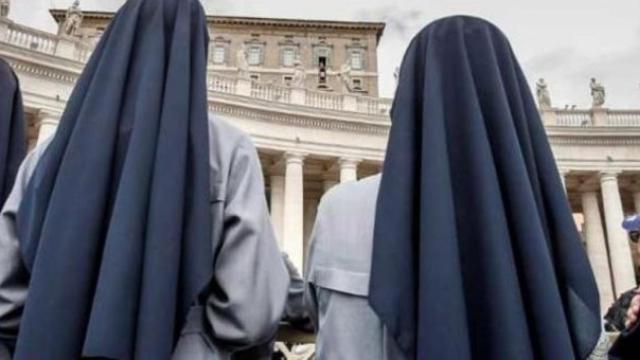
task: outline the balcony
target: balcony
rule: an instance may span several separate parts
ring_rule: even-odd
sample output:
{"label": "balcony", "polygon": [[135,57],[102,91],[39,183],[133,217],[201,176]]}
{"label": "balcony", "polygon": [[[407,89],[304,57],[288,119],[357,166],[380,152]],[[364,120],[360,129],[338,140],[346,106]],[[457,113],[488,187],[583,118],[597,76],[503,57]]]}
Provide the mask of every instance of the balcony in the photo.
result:
{"label": "balcony", "polygon": [[604,108],[595,108],[587,110],[581,109],[563,110],[565,109],[555,109],[545,109],[541,110],[541,115],[545,126],[572,127],[640,127],[640,109],[636,110],[616,110]]}

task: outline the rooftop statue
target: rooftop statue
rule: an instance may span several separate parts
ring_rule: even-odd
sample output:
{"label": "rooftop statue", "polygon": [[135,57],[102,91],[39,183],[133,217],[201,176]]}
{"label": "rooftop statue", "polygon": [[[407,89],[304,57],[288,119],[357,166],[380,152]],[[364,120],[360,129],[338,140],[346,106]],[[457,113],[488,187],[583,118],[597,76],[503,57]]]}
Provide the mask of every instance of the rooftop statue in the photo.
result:
{"label": "rooftop statue", "polygon": [[0,0],[0,18],[7,18],[10,10],[10,0]]}
{"label": "rooftop statue", "polygon": [[540,78],[536,85],[536,92],[539,106],[543,109],[547,109],[551,108],[551,101],[548,86],[544,79]]}
{"label": "rooftop statue", "polygon": [[603,85],[597,82],[595,78],[592,78],[590,83],[591,95],[593,100],[592,104],[594,108],[599,108],[603,106],[605,102],[606,94],[605,89]]}
{"label": "rooftop statue", "polygon": [[82,23],[84,16],[80,7],[79,0],[75,0],[71,6],[67,10],[66,14],[65,19],[60,28],[60,35],[64,35],[71,36],[75,35],[77,31],[80,27]]}

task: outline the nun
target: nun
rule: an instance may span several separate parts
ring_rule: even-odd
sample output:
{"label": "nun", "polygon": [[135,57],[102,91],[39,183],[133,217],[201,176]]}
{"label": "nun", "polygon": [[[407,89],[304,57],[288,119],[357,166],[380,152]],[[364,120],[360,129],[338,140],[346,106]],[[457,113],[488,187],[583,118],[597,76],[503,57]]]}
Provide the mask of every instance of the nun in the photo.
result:
{"label": "nun", "polygon": [[115,359],[267,359],[285,303],[289,279],[269,221],[260,166],[256,150],[247,136],[220,119],[208,117],[206,82],[208,34],[203,8],[198,0],[128,0],[116,15],[94,51],[69,100],[56,134],[26,157],[0,219],[0,339],[6,352],[16,359],[43,359],[62,360],[86,358]]}
{"label": "nun", "polygon": [[[436,21],[421,31],[412,41],[403,60],[393,110],[388,150],[378,190],[375,179],[346,185],[327,194],[319,210],[309,276],[311,304],[317,304],[320,347],[331,333],[323,332],[323,326],[346,333],[359,331],[362,318],[374,325],[373,312],[379,321],[368,342],[331,344],[327,339],[325,347],[331,356],[320,355],[320,359],[382,358],[365,356],[351,357],[340,354],[355,353],[351,346],[383,352],[382,359],[402,359],[386,353],[388,344],[396,345],[404,358],[424,360],[517,359],[605,359],[607,342],[603,340],[597,287],[569,207],[548,140],[526,79],[503,32],[485,20],[457,15]],[[371,245],[369,269],[364,255],[357,254],[358,242],[362,253],[367,252],[367,240]],[[358,220],[362,206],[373,221]],[[348,248],[344,251],[326,246],[333,237],[334,245]],[[335,211],[341,206],[354,210],[346,214]],[[331,295],[322,295],[319,288]]]}
{"label": "nun", "polygon": [[607,354],[598,346],[602,333],[598,290],[570,210],[549,143],[529,86],[506,36],[494,25],[477,17],[455,16],[439,20],[426,27],[413,39],[404,57],[392,113],[393,120],[377,204],[369,295],[370,304],[404,353],[413,359],[463,360],[468,359],[584,359]]}
{"label": "nun", "polygon": [[[609,309],[605,317],[606,323],[604,327],[611,331],[619,331],[620,334],[614,343],[609,353],[609,360],[626,360],[637,359],[640,355],[640,324],[638,320],[640,311],[640,289],[636,288],[628,291],[622,294]],[[637,246],[640,238],[640,217],[638,214],[625,218],[622,225],[623,229],[627,231],[630,241]]]}
{"label": "nun", "polygon": [[24,119],[22,99],[18,80],[15,74],[7,62],[0,58],[0,209],[7,198],[12,188],[18,169],[26,154],[27,149],[26,128]]}
{"label": "nun", "polygon": [[412,359],[403,354],[394,340],[385,329],[380,319],[368,303],[369,283],[376,202],[380,181],[380,174],[357,181],[344,183],[334,187],[323,196],[318,207],[317,216],[311,237],[305,282],[305,303],[316,331],[316,359],[321,360],[351,360],[356,359],[379,360],[405,360]]}

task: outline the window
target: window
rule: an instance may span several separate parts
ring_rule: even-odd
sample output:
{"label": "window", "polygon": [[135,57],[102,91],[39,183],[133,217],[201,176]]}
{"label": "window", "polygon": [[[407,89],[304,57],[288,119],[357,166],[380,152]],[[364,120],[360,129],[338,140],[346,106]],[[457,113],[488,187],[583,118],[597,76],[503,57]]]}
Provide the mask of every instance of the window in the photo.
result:
{"label": "window", "polygon": [[216,65],[223,65],[229,63],[229,52],[231,41],[219,36],[211,40],[209,47],[209,63]]}
{"label": "window", "polygon": [[248,61],[249,65],[256,66],[261,64],[262,62],[262,48],[258,46],[250,46],[248,50]]}
{"label": "window", "polygon": [[220,45],[216,45],[213,47],[212,56],[212,62],[215,64],[222,64],[226,63],[226,49],[224,46]]}
{"label": "window", "polygon": [[360,79],[353,79],[352,81],[353,89],[356,90],[362,90],[362,80]]}
{"label": "window", "polygon": [[285,86],[291,86],[291,85],[293,81],[293,77],[288,75],[283,77],[283,82]]}
{"label": "window", "polygon": [[313,54],[313,59],[312,57],[313,66],[320,66],[322,61],[324,62],[324,66],[329,69],[332,65],[332,58],[333,46],[321,39],[321,42],[317,44],[312,44]]}
{"label": "window", "polygon": [[296,53],[294,48],[286,48],[282,50],[282,65],[286,67],[290,67],[294,66],[294,62],[296,57]]}
{"label": "window", "polygon": [[364,56],[363,52],[359,51],[352,51],[351,53],[350,64],[352,69],[355,70],[363,70],[364,68]]}
{"label": "window", "polygon": [[260,76],[258,75],[260,74],[251,74],[250,77],[251,80],[256,82],[259,81]]}

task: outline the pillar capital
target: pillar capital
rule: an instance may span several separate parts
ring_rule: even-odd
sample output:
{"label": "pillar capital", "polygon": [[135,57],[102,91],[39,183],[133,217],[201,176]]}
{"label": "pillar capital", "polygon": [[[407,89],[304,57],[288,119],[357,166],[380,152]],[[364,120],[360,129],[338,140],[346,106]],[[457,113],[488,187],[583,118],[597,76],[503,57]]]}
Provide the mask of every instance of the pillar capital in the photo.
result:
{"label": "pillar capital", "polygon": [[36,125],[38,129],[38,134],[37,143],[38,145],[43,143],[55,134],[58,125],[60,120],[61,115],[55,112],[42,109],[37,112],[37,118]]}
{"label": "pillar capital", "polygon": [[346,157],[338,159],[338,163],[340,168],[340,182],[342,183],[354,181],[358,181],[358,164],[362,161],[354,158],[348,158]]}
{"label": "pillar capital", "polygon": [[283,157],[283,158],[287,165],[292,163],[301,164],[303,163],[307,155],[299,152],[286,152]]}
{"label": "pillar capital", "polygon": [[604,170],[599,173],[601,183],[609,182],[618,181],[618,177],[621,173],[621,171],[612,169],[610,170]]}
{"label": "pillar capital", "polygon": [[37,120],[38,123],[49,122],[53,122],[58,123],[61,117],[61,114],[57,112],[43,109],[39,109],[36,114]]}
{"label": "pillar capital", "polygon": [[348,157],[342,157],[338,159],[338,163],[341,168],[348,167],[356,167],[363,161],[360,159]]}

